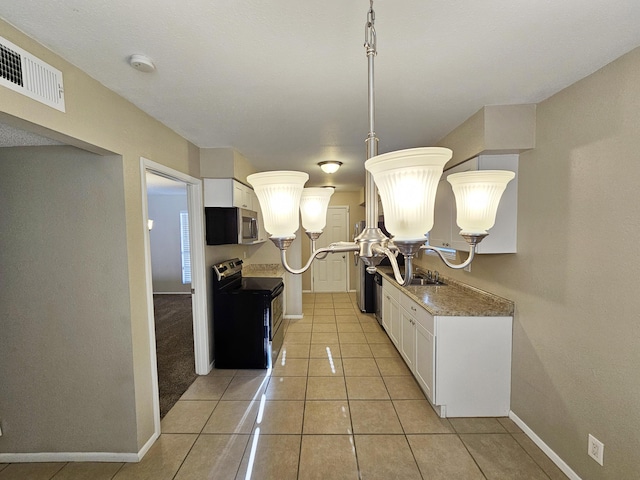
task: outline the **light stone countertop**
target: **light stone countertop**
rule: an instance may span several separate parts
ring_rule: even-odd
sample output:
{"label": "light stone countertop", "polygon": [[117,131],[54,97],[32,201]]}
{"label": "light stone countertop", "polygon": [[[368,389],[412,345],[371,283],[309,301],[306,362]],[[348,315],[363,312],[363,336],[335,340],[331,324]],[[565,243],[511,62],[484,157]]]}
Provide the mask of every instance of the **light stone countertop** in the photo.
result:
{"label": "light stone countertop", "polygon": [[446,277],[441,277],[446,284],[441,286],[436,285],[414,286],[401,287],[395,282],[391,267],[378,267],[378,271],[404,293],[421,305],[430,313],[435,316],[513,316],[514,310],[514,303],[509,300]]}
{"label": "light stone countertop", "polygon": [[242,275],[246,277],[284,277],[285,273],[284,267],[280,264],[243,264]]}

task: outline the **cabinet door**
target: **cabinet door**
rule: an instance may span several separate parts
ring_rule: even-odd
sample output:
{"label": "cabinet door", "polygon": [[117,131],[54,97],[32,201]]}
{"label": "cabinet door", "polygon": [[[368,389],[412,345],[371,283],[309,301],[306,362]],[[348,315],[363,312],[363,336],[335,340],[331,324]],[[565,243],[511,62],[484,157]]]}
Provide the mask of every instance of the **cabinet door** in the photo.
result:
{"label": "cabinet door", "polygon": [[233,203],[232,179],[212,179],[204,178],[204,203],[205,207],[230,207],[235,206]]}
{"label": "cabinet door", "polygon": [[394,297],[389,296],[389,329],[387,332],[389,335],[389,337],[396,347],[400,344],[400,306]]}
{"label": "cabinet door", "polygon": [[252,194],[252,190],[246,186],[236,181],[233,181],[233,205],[237,207],[252,210],[251,199]]}
{"label": "cabinet door", "polygon": [[452,224],[451,220],[454,214],[453,208],[454,202],[453,193],[450,185],[444,178],[439,182],[436,195],[434,213],[434,224],[432,229],[429,233],[429,244],[433,246],[440,247],[451,248],[452,228]]}
{"label": "cabinet door", "polygon": [[401,328],[400,323],[400,306],[399,299],[402,295],[400,291],[387,279],[383,277],[383,325],[388,335],[395,345],[398,346],[400,341]]}
{"label": "cabinet door", "polygon": [[415,377],[425,393],[431,402],[435,403],[435,343],[433,334],[428,331],[418,323],[415,330],[416,348],[415,367],[414,371]]}
{"label": "cabinet door", "polygon": [[400,308],[401,341],[400,346],[400,351],[407,365],[413,373],[415,370],[416,338],[416,324],[415,320],[404,308]]}
{"label": "cabinet door", "polygon": [[388,292],[383,289],[382,293],[383,297],[382,302],[382,325],[385,330],[390,337],[391,335],[391,298]]}
{"label": "cabinet door", "polygon": [[270,236],[264,227],[264,221],[263,216],[258,199],[254,191],[252,189],[251,193],[252,197],[253,210],[257,212],[258,218],[258,241],[266,241]]}
{"label": "cabinet door", "polygon": [[450,184],[446,179],[449,175],[466,171],[487,170],[508,170],[516,172],[516,178],[508,184],[499,205],[495,225],[489,231],[489,236],[478,245],[476,253],[480,254],[505,253],[516,253],[517,241],[517,186],[518,154],[500,154],[498,155],[481,155],[471,159],[444,172],[437,191],[434,212],[434,225],[429,235],[429,243],[434,246],[450,248],[462,251],[469,251],[469,245],[459,234],[460,228],[457,224],[457,213],[454,195]]}
{"label": "cabinet door", "polygon": [[479,169],[486,170],[496,169],[513,171],[517,176],[507,184],[507,188],[503,194],[497,210],[495,226],[488,230],[489,235],[478,245],[477,253],[517,253],[517,220],[518,198],[518,170],[519,156],[515,154],[481,155],[479,159]]}

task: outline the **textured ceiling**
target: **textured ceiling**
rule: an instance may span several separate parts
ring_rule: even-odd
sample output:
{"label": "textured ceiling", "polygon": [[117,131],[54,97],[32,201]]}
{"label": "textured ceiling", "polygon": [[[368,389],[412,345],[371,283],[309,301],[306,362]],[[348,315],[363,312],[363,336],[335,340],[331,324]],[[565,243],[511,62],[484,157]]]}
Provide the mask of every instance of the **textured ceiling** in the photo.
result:
{"label": "textured ceiling", "polygon": [[[363,46],[368,0],[326,0],[321,2],[238,0],[192,0],[186,3],[164,0],[48,0],[23,0],[4,3],[1,16],[200,147],[234,147],[259,169],[301,169],[311,173],[311,185],[334,184],[344,189],[363,185],[364,140],[367,133],[366,59]],[[380,152],[433,144],[486,104],[536,103],[591,73],[640,44],[640,2],[636,0],[503,1],[381,0],[375,2],[378,55],[376,59],[376,132],[380,140]],[[132,69],[127,62],[130,54],[147,54],[156,63],[157,71],[148,75]],[[344,161],[344,167],[332,177],[324,176],[315,163],[329,159]]]}

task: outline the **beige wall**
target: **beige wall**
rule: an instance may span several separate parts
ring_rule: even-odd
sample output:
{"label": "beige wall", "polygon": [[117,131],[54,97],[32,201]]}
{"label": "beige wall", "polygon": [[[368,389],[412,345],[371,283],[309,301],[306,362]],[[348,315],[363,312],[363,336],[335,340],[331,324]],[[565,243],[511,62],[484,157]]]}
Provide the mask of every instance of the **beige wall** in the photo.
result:
{"label": "beige wall", "polygon": [[[132,349],[133,389],[128,398],[129,409],[135,413],[136,428],[135,439],[124,438],[122,444],[130,448],[133,442],[140,449],[154,433],[150,351],[151,347],[147,318],[150,307],[147,303],[145,293],[144,237],[145,233],[142,217],[142,205],[140,163],[141,156],[195,177],[199,177],[199,153],[196,147],[97,82],[84,73],[6,23],[0,20],[0,35],[55,67],[63,72],[66,104],[66,114],[38,103],[7,88],[0,88],[0,121],[53,137],[71,145],[82,147],[98,153],[114,153],[122,157],[124,192],[124,211],[130,307],[128,315],[121,320],[131,329]],[[65,418],[49,418],[52,426],[64,424]],[[93,445],[94,451],[101,451],[101,445]],[[81,323],[83,318],[79,317],[73,320]]]}
{"label": "beige wall", "polygon": [[191,293],[191,283],[182,284],[182,261],[180,212],[188,211],[186,185],[182,194],[162,195],[148,195],[148,217],[154,221],[153,228],[149,233],[152,273],[153,293]]}
{"label": "beige wall", "polygon": [[[0,409],[3,431],[0,441],[0,453],[65,452],[137,452],[137,441],[134,402],[134,378],[125,225],[122,161],[119,156],[103,157],[68,146],[0,148],[0,328]],[[87,437],[86,432],[101,432]]]}
{"label": "beige wall", "polygon": [[[349,206],[349,215],[347,232],[350,237],[343,240],[347,241],[352,241],[354,225],[365,218],[365,211],[364,207],[360,206],[360,192],[335,192],[330,199],[330,206]],[[298,235],[302,237],[302,260],[306,263],[310,254],[310,241],[302,229]],[[356,286],[356,270],[353,264],[353,256],[349,253],[348,261],[350,262],[349,267],[349,290],[355,290]],[[302,275],[302,287],[303,291],[307,291],[311,289],[311,269]]]}
{"label": "beige wall", "polygon": [[[638,290],[640,255],[635,243],[640,236],[640,203],[637,196],[640,173],[640,49],[636,49],[599,71],[537,105],[537,147],[521,155],[519,169],[518,254],[481,256],[473,263],[471,273],[446,270],[446,274],[515,301],[512,388],[511,409],[583,479],[636,479],[640,470],[640,301]],[[591,433],[605,444],[603,468],[587,456],[587,435]],[[423,266],[445,270],[441,263],[422,257]]]}

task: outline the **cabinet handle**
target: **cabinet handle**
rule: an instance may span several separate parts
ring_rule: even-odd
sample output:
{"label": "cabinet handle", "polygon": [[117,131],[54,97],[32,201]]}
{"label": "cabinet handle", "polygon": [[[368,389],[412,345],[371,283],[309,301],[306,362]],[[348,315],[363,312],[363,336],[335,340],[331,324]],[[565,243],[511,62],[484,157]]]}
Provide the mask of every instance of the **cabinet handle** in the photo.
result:
{"label": "cabinet handle", "polygon": [[415,312],[417,312],[416,308],[412,306],[411,305],[411,310]]}

